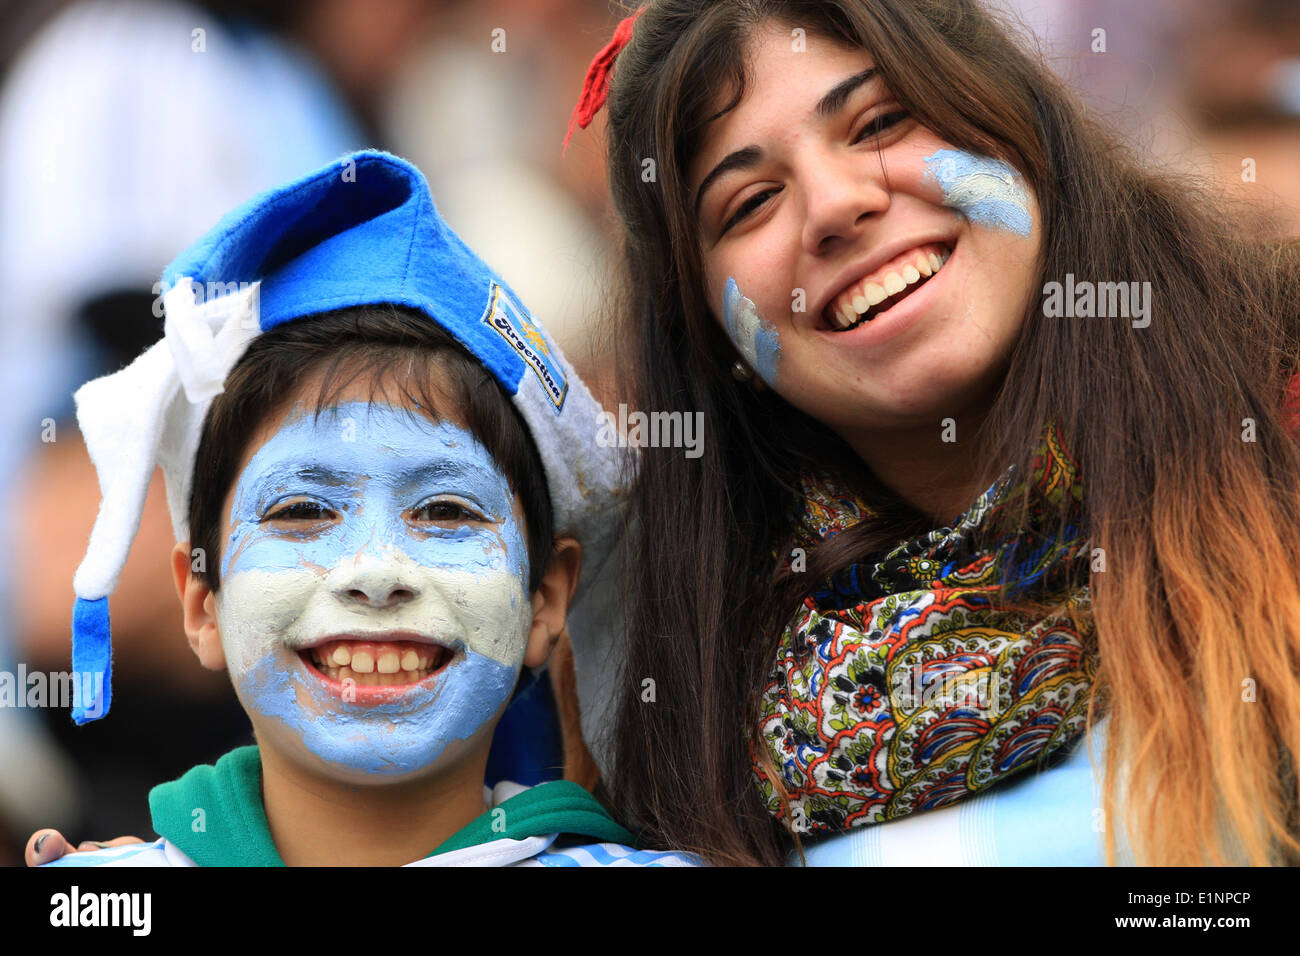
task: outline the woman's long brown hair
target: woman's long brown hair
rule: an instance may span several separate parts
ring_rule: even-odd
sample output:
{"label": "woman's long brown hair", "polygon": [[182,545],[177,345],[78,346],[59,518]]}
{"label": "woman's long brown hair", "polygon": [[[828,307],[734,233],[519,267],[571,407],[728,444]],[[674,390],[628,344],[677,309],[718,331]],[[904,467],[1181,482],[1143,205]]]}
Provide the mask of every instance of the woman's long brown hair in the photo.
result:
{"label": "woman's long brown hair", "polygon": [[[703,456],[644,448],[631,510],[627,583],[627,659],[614,734],[613,799],[655,845],[694,849],[717,863],[782,863],[790,841],[761,805],[751,773],[759,691],[773,665],[779,631],[809,581],[915,533],[925,522],[871,478],[837,437],[772,394],[735,382],[727,372],[736,355],[709,311],[686,175],[708,119],[745,92],[745,39],[768,18],[869,51],[892,94],[919,122],[961,149],[1004,158],[1022,171],[1037,193],[1044,240],[1036,287],[1066,278],[1151,283],[1152,322],[1139,330],[1124,319],[1045,318],[1035,296],[975,450],[985,462],[1027,470],[1045,422],[1055,418],[1082,470],[1089,545],[1104,551],[1105,572],[1078,569],[1091,590],[1100,672],[1091,713],[1109,713],[1105,790],[1107,858],[1114,863],[1120,824],[1140,863],[1288,862],[1299,855],[1295,759],[1300,750],[1300,452],[1283,403],[1296,368],[1300,258],[1294,245],[1236,239],[1231,212],[1191,183],[1146,169],[1080,107],[1072,95],[989,14],[971,0],[651,0],[616,65],[609,101],[609,176],[621,224],[626,295],[619,313],[636,406],[649,410],[705,413]],[[793,577],[776,558],[791,540],[790,496],[801,466],[832,467],[867,490],[884,515],[812,553],[806,573]],[[654,701],[643,699],[644,678],[655,679]]]}

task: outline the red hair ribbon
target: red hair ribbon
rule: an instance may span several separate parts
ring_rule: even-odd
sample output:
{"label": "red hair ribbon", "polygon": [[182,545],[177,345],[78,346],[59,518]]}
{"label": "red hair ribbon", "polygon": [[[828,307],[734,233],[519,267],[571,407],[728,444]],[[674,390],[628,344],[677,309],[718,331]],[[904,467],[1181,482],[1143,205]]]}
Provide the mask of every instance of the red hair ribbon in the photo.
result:
{"label": "red hair ribbon", "polygon": [[607,100],[609,79],[617,55],[631,39],[634,23],[643,10],[643,6],[619,23],[609,43],[596,54],[588,69],[580,97],[571,117],[561,154],[565,152],[576,127],[586,129]]}

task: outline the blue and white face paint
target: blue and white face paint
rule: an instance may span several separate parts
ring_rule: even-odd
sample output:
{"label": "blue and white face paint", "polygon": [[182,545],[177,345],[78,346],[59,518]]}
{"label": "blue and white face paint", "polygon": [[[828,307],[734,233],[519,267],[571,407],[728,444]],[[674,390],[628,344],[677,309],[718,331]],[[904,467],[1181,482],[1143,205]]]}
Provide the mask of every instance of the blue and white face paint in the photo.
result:
{"label": "blue and white face paint", "polygon": [[1008,230],[1022,237],[1029,237],[1032,225],[1030,196],[1020,175],[1013,167],[1002,161],[957,150],[940,150],[925,158],[927,179],[937,182],[942,190],[944,204],[961,212],[972,222],[991,228]]}
{"label": "blue and white face paint", "polygon": [[730,339],[740,352],[744,360],[768,386],[775,388],[781,351],[780,337],[776,327],[761,318],[753,301],[741,294],[734,278],[728,278],[724,294],[723,313],[726,330]]}
{"label": "blue and white face paint", "polygon": [[[404,776],[432,766],[452,744],[472,738],[501,710],[512,692],[524,656],[532,619],[527,551],[508,481],[471,432],[451,422],[434,423],[418,413],[387,405],[348,402],[314,416],[300,405],[250,460],[235,488],[216,608],[227,663],[239,697],[262,733],[269,728],[283,740],[297,739],[332,772],[349,777]],[[420,637],[455,650],[450,662],[418,682],[391,688],[356,687],[350,700],[346,682],[329,681],[299,653],[325,639],[392,641],[395,634]]]}

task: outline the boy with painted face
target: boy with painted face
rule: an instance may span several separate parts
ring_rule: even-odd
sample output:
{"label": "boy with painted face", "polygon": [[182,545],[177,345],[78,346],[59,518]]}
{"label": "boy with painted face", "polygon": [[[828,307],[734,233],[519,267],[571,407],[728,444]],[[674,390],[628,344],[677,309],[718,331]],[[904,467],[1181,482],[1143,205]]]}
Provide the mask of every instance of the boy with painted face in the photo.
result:
{"label": "boy with painted face", "polygon": [[441,222],[420,172],[394,156],[366,151],[263,196],[229,216],[164,272],[166,337],[125,370],[88,384],[77,395],[79,419],[105,494],[76,584],[74,670],[97,675],[73,711],[78,722],[101,717],[110,704],[107,596],[124,561],[155,462],[164,469],[178,542],[171,559],[189,641],[205,667],[227,667],[258,741],[150,792],[157,841],[65,856],[65,865],[379,865],[687,863],[680,855],[635,852],[629,834],[580,786],[559,780],[528,788],[501,782],[486,799],[483,784],[491,737],[524,665],[541,667],[563,628],[569,604],[609,553],[619,462],[591,441],[600,407],[502,282]]}

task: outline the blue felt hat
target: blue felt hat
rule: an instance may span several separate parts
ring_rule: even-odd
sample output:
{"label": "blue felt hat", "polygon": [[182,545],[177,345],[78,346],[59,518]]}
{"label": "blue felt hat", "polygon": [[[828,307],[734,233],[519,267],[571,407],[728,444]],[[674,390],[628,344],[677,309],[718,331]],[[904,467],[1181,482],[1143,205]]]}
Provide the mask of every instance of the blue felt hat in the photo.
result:
{"label": "blue felt hat", "polygon": [[298,180],[263,194],[232,212],[166,268],[163,277],[166,335],[127,368],[84,385],[76,394],[78,421],[99,476],[102,500],[87,552],[74,577],[73,669],[80,677],[72,718],[80,724],[104,715],[110,706],[111,649],[108,603],[137,529],[154,466],[162,467],[176,540],[189,538],[186,516],[193,463],[204,415],[230,370],[255,336],[284,322],[345,307],[392,303],[420,311],[453,336],[494,375],[530,429],[545,470],[558,532],[575,534],[584,546],[584,571],[578,592],[600,569],[612,548],[623,452],[594,441],[605,415],[556,346],[503,281],[456,236],[438,214],[424,176],[408,162],[384,152],[364,150]]}

